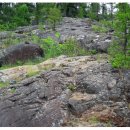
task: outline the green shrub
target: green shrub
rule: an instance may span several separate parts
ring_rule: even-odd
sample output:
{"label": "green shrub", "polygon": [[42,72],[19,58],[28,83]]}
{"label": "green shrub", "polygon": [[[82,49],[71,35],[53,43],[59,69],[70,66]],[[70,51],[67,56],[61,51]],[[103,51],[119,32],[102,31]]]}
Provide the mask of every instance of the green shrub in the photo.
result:
{"label": "green shrub", "polygon": [[57,38],[60,38],[60,33],[58,32],[56,32],[55,35]]}
{"label": "green shrub", "polygon": [[106,33],[108,30],[106,27],[98,25],[92,25],[92,27],[93,31],[101,33]]}
{"label": "green shrub", "polygon": [[16,27],[16,23],[7,23],[5,24],[0,24],[0,31],[11,30],[12,30],[16,29],[17,25]]}
{"label": "green shrub", "polygon": [[11,88],[10,92],[13,94],[16,92],[16,88]]}
{"label": "green shrub", "polygon": [[43,23],[39,23],[38,28],[42,31],[44,31],[44,24]]}
{"label": "green shrub", "polygon": [[112,65],[112,67],[117,68],[130,68],[130,57],[129,56],[125,56],[123,52],[123,48],[120,46],[119,45],[119,44],[115,42],[109,47],[108,52],[110,56],[110,58],[109,59]]}
{"label": "green shrub", "polygon": [[67,88],[72,91],[73,91],[77,88],[76,87],[74,84],[70,83],[71,84],[68,84]]}
{"label": "green shrub", "polygon": [[45,59],[51,58],[62,55],[73,56],[75,56],[86,55],[87,53],[84,49],[79,46],[77,42],[73,39],[70,39],[65,42],[66,43],[60,44],[58,43],[53,40],[52,38],[48,37],[47,39],[43,39],[43,43],[44,42],[42,46],[43,49],[44,47],[45,55]]}

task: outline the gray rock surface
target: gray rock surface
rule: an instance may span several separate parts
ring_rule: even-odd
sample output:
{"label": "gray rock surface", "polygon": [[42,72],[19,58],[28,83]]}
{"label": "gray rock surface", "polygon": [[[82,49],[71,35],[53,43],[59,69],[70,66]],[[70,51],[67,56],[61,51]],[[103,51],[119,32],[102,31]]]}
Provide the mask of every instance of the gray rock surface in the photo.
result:
{"label": "gray rock surface", "polygon": [[[99,60],[96,55],[94,56],[82,56],[69,58],[65,56],[58,57],[58,58],[49,60],[45,63],[42,63],[32,67],[36,69],[39,66],[41,69],[47,66],[51,66],[49,70],[45,70],[38,75],[28,78],[17,83],[8,72],[16,73],[16,71],[7,70],[7,74],[2,71],[0,73],[0,77],[7,81],[10,79],[12,79],[10,83],[11,85],[4,88],[0,88],[0,126],[3,127],[16,126],[23,127],[27,126],[31,127],[48,127],[71,126],[130,126],[130,74],[129,69],[121,74],[118,70],[114,70],[108,62],[107,57],[102,55]],[[45,26],[46,30],[42,31],[43,30],[38,29],[38,26],[26,27],[21,27],[17,29],[13,35],[9,35],[10,32],[4,32],[0,33],[0,39],[4,40],[9,37],[16,38],[23,38],[35,35],[41,38],[45,38],[52,37],[56,42],[60,43],[64,43],[67,39],[71,38],[75,38],[79,43],[83,47],[88,50],[94,50],[102,52],[106,52],[111,42],[112,36],[110,33],[100,34],[93,31],[88,19],[67,18],[67,17],[63,19],[60,25],[57,26],[56,30],[60,33],[60,37],[57,37],[55,32],[54,32]],[[0,61],[1,65],[5,62],[11,63],[19,59],[23,59],[30,58],[30,55],[37,56],[33,53],[38,49],[38,55],[42,56],[42,50],[36,45],[34,43],[32,48],[32,44],[20,44],[4,50],[5,51],[0,51]],[[29,52],[29,55],[24,56],[25,58],[21,57],[22,46],[29,46],[31,45],[31,50],[23,48],[25,53]],[[27,69],[23,67],[22,71]],[[16,51],[18,48],[18,52]]]}
{"label": "gray rock surface", "polygon": [[[82,61],[83,57],[74,57],[73,60],[67,63],[68,67],[64,66],[45,71],[38,75],[27,79],[22,81],[17,84],[9,86],[10,87],[0,89],[0,126],[46,126],[50,127],[54,126],[77,126],[79,123],[82,127],[85,121],[87,126],[98,126],[103,123],[102,127],[111,123],[112,126],[129,126],[130,119],[129,118],[129,114],[128,101],[124,91],[125,85],[130,86],[129,81],[125,80],[125,81],[120,77],[119,73],[111,68],[110,64],[105,61],[96,62],[96,58],[90,59],[87,61]],[[75,125],[72,118],[80,120]],[[59,61],[64,59],[66,61],[67,57],[59,57]],[[78,62],[82,65],[75,65],[75,62]],[[97,121],[95,125],[95,120]]]}
{"label": "gray rock surface", "polygon": [[91,24],[88,23],[89,20],[87,19],[69,18],[65,17],[61,23],[61,24],[57,26],[56,30],[60,33],[60,37],[56,37],[55,34],[55,32],[51,31],[45,31],[43,32],[37,29],[36,32],[34,29],[33,34],[34,34],[42,38],[52,37],[56,42],[63,43],[70,38],[73,38],[77,40],[81,46],[88,50],[95,50],[101,52],[107,52],[107,50],[111,42],[112,36],[112,35],[108,33],[101,34],[97,33],[92,30]]}
{"label": "gray rock surface", "polygon": [[97,33],[92,30],[92,24],[96,24],[94,22],[90,24],[89,19],[85,19],[73,18],[64,17],[62,22],[56,27],[56,31],[60,33],[60,37],[58,37],[56,36],[56,32],[52,31],[49,27],[48,29],[48,25],[43,25],[43,30],[41,29],[39,29],[38,25],[21,27],[17,28],[16,30],[11,32],[12,31],[1,32],[0,35],[0,39],[3,41],[0,44],[4,43],[5,40],[9,38],[16,39],[27,39],[25,38],[31,39],[31,37],[35,35],[39,37],[44,39],[50,37],[55,41],[58,43],[63,43],[70,38],[73,38],[77,40],[79,44],[87,50],[94,50],[98,52],[107,52],[107,50],[111,42],[112,37],[112,33]]}

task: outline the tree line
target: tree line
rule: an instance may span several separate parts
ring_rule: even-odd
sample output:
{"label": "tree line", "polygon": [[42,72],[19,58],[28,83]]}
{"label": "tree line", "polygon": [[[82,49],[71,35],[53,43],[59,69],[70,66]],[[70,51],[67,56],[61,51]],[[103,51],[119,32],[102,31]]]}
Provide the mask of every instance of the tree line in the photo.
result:
{"label": "tree line", "polygon": [[[14,28],[18,26],[23,26],[31,24],[39,24],[40,22],[44,22],[48,17],[49,12],[53,12],[56,13],[59,11],[63,17],[77,17],[82,18],[86,17],[90,18],[94,20],[106,19],[110,19],[110,17],[113,17],[113,11],[115,7],[115,4],[113,3],[101,3],[103,4],[97,3],[0,3],[0,22],[1,26],[0,28],[10,29]],[[110,5],[110,9],[107,8],[108,5]],[[54,8],[54,11],[53,10]]]}

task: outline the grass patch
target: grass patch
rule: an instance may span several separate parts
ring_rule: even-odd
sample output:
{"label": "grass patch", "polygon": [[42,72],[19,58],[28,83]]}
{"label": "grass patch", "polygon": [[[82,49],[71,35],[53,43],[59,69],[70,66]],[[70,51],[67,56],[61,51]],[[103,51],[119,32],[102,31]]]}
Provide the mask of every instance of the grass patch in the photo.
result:
{"label": "grass patch", "polygon": [[0,88],[3,88],[9,86],[9,82],[1,82],[0,80]]}
{"label": "grass patch", "polygon": [[100,122],[99,118],[95,116],[91,116],[88,120],[89,123],[91,124],[95,124]]}
{"label": "grass patch", "polygon": [[45,60],[41,57],[38,58],[30,59],[23,61],[18,61],[14,64],[4,64],[1,68],[0,66],[0,70],[8,69],[14,67],[25,65],[35,65],[42,62],[43,61]]}
{"label": "grass patch", "polygon": [[102,20],[96,25],[92,25],[93,32],[94,31],[98,33],[105,33],[109,31],[109,30],[113,28],[113,25],[111,21],[106,20]]}
{"label": "grass patch", "polygon": [[96,25],[92,25],[92,29],[94,32],[101,33],[105,33],[109,30],[103,26]]}
{"label": "grass patch", "polygon": [[33,72],[34,71],[27,73],[27,78],[37,75],[39,72],[40,71],[35,71]]}

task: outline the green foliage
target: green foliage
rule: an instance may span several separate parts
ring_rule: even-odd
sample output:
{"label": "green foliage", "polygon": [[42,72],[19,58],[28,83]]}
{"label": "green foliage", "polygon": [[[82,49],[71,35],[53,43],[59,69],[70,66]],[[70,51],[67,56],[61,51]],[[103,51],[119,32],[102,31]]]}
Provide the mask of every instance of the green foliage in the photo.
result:
{"label": "green foliage", "polygon": [[49,37],[45,39],[42,39],[43,42],[41,46],[44,50],[45,54],[45,58],[43,59],[46,59],[58,56],[63,55],[73,56],[84,55],[88,54],[87,50],[86,52],[85,49],[81,48],[77,42],[73,39],[68,39],[65,43],[61,44],[57,43],[55,40],[50,37]]}
{"label": "green foliage", "polygon": [[10,38],[14,35],[12,33],[8,34],[10,35],[9,38],[5,39],[2,45],[1,46],[3,49],[9,47],[9,46],[18,44],[20,41],[20,39],[16,39],[18,38],[14,39]]}
{"label": "green foliage", "polygon": [[99,123],[100,122],[99,118],[95,116],[91,116],[88,121],[91,125],[92,124]]}
{"label": "green foliage", "polygon": [[5,24],[0,24],[0,31],[11,30],[15,29],[17,27],[16,23],[7,23]]}
{"label": "green foliage", "polygon": [[58,32],[56,32],[55,35],[57,38],[60,38],[60,33]]}
{"label": "green foliage", "polygon": [[128,29],[130,33],[130,29],[128,25],[128,22],[130,22],[130,5],[126,3],[119,3],[118,5],[117,3],[118,10],[115,16],[114,26],[115,34],[115,35],[118,39],[118,41],[114,42],[112,46],[109,49],[110,58],[110,62],[111,62],[113,67],[118,68],[130,68],[130,60],[129,51],[126,51],[128,50],[126,49],[130,47],[130,37],[128,33],[127,34]]}
{"label": "green foliage", "polygon": [[10,92],[13,94],[16,92],[16,88],[11,88]]}
{"label": "green foliage", "polygon": [[101,33],[106,33],[108,30],[106,27],[97,25],[92,25],[92,27],[93,31]]}
{"label": "green foliage", "polygon": [[8,82],[1,82],[0,80],[0,88],[6,87],[10,85],[9,84]]}
{"label": "green foliage", "polygon": [[26,4],[21,4],[23,5],[18,6],[15,11],[16,12],[16,16],[15,14],[13,21],[18,25],[16,26],[23,26],[28,25],[28,24],[30,21],[29,13],[28,8]]}
{"label": "green foliage", "polygon": [[55,31],[56,24],[59,22],[60,22],[60,21],[62,17],[61,18],[61,13],[60,9],[59,9],[55,7],[54,8],[50,8],[48,15],[48,19],[47,19],[50,24],[51,25],[53,30]]}
{"label": "green foliage", "polygon": [[39,23],[39,24],[38,28],[42,31],[44,31],[44,24],[43,23]]}
{"label": "green foliage", "polygon": [[36,75],[39,74],[39,71],[30,71],[26,76],[27,78],[28,76],[28,78]]}
{"label": "green foliage", "polygon": [[61,53],[65,55],[72,56],[76,56],[85,55],[88,53],[84,50],[86,49],[81,48],[79,44],[78,44],[76,40],[72,39],[68,39],[64,44],[59,44],[60,50],[61,48]]}
{"label": "green foliage", "polygon": [[130,57],[128,56],[126,56],[124,55],[122,47],[116,42],[115,42],[109,47],[108,52],[110,56],[109,60],[110,60],[111,63],[114,68],[130,68]]}
{"label": "green foliage", "polygon": [[79,18],[83,18],[84,16],[84,9],[81,7],[80,7],[77,15]]}
{"label": "green foliage", "polygon": [[112,21],[104,20],[100,20],[100,22],[96,25],[92,25],[92,27],[93,31],[98,32],[105,33],[109,31],[111,29],[113,29],[113,25]]}
{"label": "green foliage", "polygon": [[72,91],[74,91],[76,88],[77,87],[73,84],[71,83],[66,87]]}
{"label": "green foliage", "polygon": [[113,24],[112,21],[106,20],[101,20],[100,23],[100,25],[106,27],[108,29],[109,29],[113,28]]}
{"label": "green foliage", "polygon": [[93,20],[99,20],[99,15],[98,14],[100,10],[100,4],[98,3],[91,3],[89,10],[88,17],[89,15],[89,19],[90,18]]}

